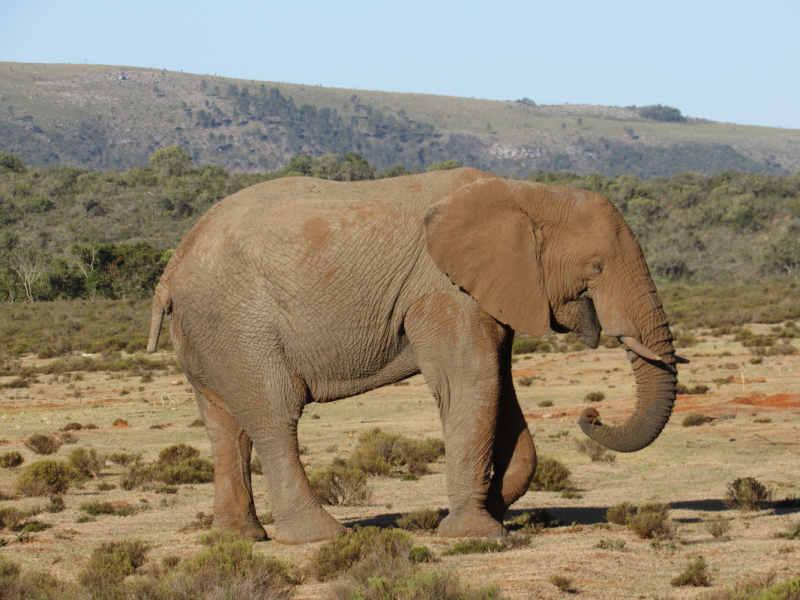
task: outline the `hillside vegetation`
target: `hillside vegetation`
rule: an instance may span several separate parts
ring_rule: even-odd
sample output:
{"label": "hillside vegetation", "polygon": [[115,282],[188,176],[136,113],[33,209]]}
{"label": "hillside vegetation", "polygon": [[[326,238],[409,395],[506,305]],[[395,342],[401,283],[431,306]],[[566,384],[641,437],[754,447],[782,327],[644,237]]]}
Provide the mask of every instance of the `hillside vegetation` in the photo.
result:
{"label": "hillside vegetation", "polygon": [[800,169],[800,131],[719,123],[688,117],[672,106],[616,107],[577,105],[539,105],[532,99],[497,101],[418,94],[338,89],[307,85],[242,80],[138,68],[90,65],[55,65],[0,63],[0,152],[15,154],[32,167],[69,166],[100,170],[125,170],[144,165],[157,149],[175,144],[184,148],[199,166],[216,165],[238,173],[279,170],[293,156],[356,152],[382,171],[396,165],[418,170],[431,163],[452,160],[493,172],[526,176],[539,170],[585,173],[632,173],[643,178],[672,175],[688,170],[709,174],[725,169],[785,176]]}

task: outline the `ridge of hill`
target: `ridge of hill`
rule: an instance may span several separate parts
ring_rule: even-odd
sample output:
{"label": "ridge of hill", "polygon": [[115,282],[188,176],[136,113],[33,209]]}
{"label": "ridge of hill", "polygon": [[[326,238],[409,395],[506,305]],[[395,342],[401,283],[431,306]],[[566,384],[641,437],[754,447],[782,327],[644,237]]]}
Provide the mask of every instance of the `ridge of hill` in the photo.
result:
{"label": "ridge of hill", "polygon": [[14,154],[33,167],[74,166],[100,171],[124,170],[145,164],[158,148],[178,144],[190,153],[197,165],[215,164],[236,172],[274,171],[286,164],[292,155],[358,152],[381,171],[397,164],[412,169],[449,159],[494,172],[524,176],[537,171],[631,173],[643,178],[672,175],[687,170],[710,174],[723,169],[778,175],[800,171],[800,131],[739,125],[683,117],[678,110],[646,111],[642,109],[584,105],[538,105],[531,100],[497,101],[421,94],[369,91],[239,79],[144,68],[94,65],[31,64],[0,62],[0,152]]}

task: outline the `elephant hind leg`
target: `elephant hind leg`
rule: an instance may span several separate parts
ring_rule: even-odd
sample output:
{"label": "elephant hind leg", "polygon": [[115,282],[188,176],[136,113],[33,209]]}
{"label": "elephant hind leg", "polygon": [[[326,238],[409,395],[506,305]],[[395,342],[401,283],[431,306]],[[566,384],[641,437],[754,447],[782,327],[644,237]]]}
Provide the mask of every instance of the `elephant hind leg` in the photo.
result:
{"label": "elephant hind leg", "polygon": [[493,475],[486,504],[488,512],[501,523],[507,510],[515,501],[526,493],[536,470],[536,452],[532,438],[513,389],[513,385],[509,380],[510,392],[505,393],[501,401],[498,413],[498,422],[494,444],[493,463]]}
{"label": "elephant hind leg", "polygon": [[210,440],[214,457],[215,477],[214,526],[223,529],[239,531],[245,537],[258,541],[267,539],[267,535],[256,514],[252,493],[250,466],[252,443],[249,436],[239,425],[226,406],[211,393],[205,390],[215,401],[211,401],[196,388],[196,400]]}

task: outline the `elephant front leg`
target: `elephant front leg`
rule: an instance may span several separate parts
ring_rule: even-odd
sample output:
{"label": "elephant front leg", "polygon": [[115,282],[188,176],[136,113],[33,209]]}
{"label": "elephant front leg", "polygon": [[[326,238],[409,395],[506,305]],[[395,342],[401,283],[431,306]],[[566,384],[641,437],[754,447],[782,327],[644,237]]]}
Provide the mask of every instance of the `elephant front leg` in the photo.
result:
{"label": "elephant front leg", "polygon": [[211,443],[215,467],[214,526],[222,529],[239,531],[244,537],[257,541],[267,540],[267,534],[259,522],[255,509],[252,493],[250,466],[252,443],[248,436],[222,402],[212,402],[196,389],[196,399]]}
{"label": "elephant front leg", "polygon": [[[497,348],[503,344],[504,332],[497,322],[478,310],[470,312],[472,300],[464,294],[462,298],[436,298],[418,311],[412,311],[406,319],[406,328],[419,368],[438,403],[445,437],[447,488],[450,513],[439,525],[439,534],[448,537],[486,536],[495,538],[504,534],[503,526],[486,509],[489,494],[493,451],[501,390]],[[454,323],[459,308],[466,310],[465,321],[459,328]],[[468,306],[453,306],[454,302]]]}

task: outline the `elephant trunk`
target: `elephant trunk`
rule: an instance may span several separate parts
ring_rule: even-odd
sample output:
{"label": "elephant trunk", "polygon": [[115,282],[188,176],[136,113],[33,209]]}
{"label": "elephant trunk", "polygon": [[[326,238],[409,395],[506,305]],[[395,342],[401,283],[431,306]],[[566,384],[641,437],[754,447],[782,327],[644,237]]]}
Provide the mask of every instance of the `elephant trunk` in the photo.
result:
{"label": "elephant trunk", "polygon": [[654,291],[645,295],[628,314],[638,330],[638,336],[628,336],[628,342],[632,338],[639,338],[628,353],[635,375],[637,387],[637,398],[634,412],[625,423],[619,426],[606,426],[600,423],[598,412],[592,408],[586,409],[581,415],[579,423],[584,433],[592,439],[617,452],[634,452],[646,447],[656,439],[671,416],[676,394],[677,374],[675,363],[681,361],[674,356],[671,333],[659,299]]}
{"label": "elephant trunk", "polygon": [[151,316],[151,322],[149,340],[147,348],[147,353],[153,353],[156,351],[163,321],[164,315],[170,313],[172,305],[169,289],[160,281],[155,291]]}

